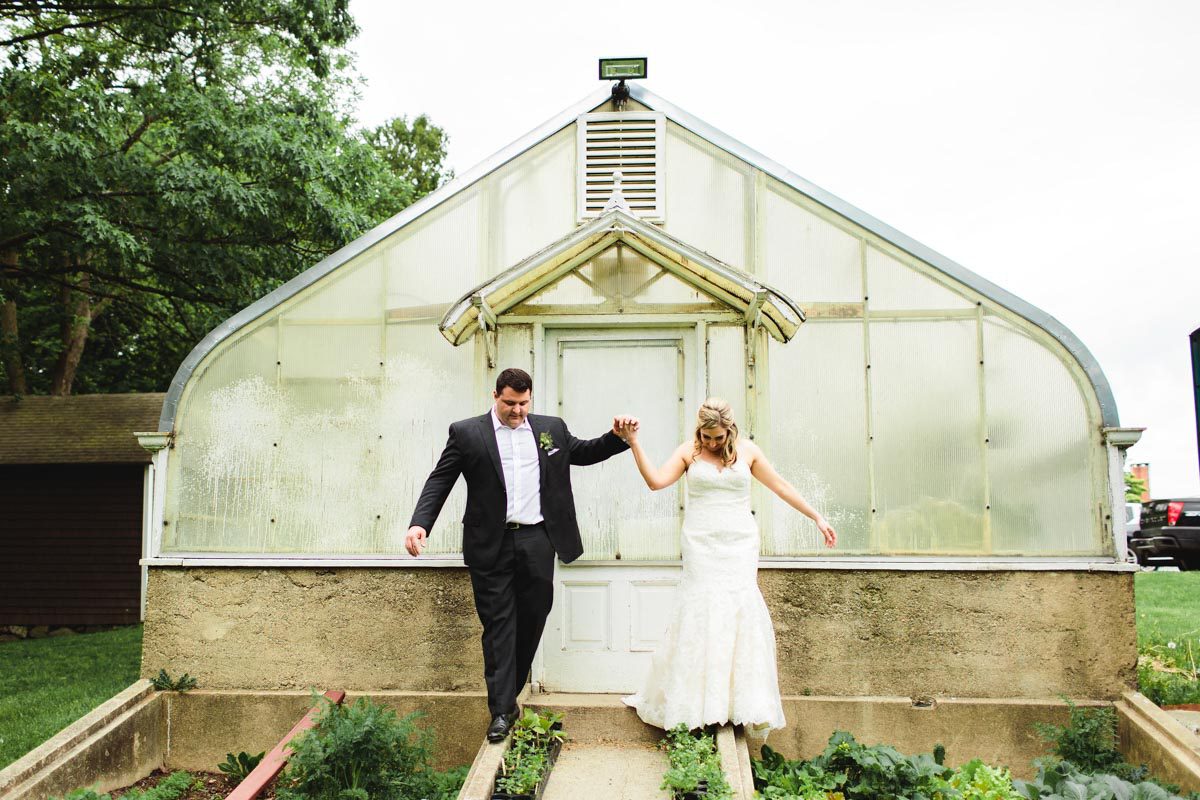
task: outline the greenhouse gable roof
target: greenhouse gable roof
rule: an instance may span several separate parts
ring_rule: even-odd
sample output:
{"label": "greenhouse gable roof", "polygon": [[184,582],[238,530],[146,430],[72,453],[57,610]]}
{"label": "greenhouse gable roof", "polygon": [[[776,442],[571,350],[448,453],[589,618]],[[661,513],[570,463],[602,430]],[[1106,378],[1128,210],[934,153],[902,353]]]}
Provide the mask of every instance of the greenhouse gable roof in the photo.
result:
{"label": "greenhouse gable roof", "polygon": [[[652,110],[662,112],[669,120],[800,192],[1003,307],[1039,326],[1066,348],[1085,371],[1096,392],[1103,427],[1119,426],[1117,408],[1108,382],[1095,358],[1075,335],[1054,317],[859,209],[811,183],[781,165],[635,83],[630,86],[630,98]],[[204,357],[229,336],[445,201],[576,121],[579,116],[604,104],[611,95],[607,86],[568,108],[445,185],[369,231],[217,326],[190,352],[177,371],[168,390],[159,425],[160,431],[173,431],[175,415],[185,384]]]}

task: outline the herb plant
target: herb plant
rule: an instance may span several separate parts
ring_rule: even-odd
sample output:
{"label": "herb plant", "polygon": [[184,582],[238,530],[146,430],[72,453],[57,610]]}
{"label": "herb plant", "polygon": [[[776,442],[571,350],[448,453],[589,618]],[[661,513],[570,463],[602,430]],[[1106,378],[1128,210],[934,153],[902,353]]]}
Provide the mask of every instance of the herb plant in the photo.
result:
{"label": "herb plant", "polygon": [[728,800],[733,794],[722,769],[713,736],[703,733],[696,737],[681,723],[668,731],[661,744],[668,754],[669,768],[665,773],[661,788],[670,790],[674,798],[680,798],[690,793],[712,800]]}
{"label": "herb plant", "polygon": [[243,751],[236,755],[227,752],[226,760],[218,765],[219,770],[240,783],[260,764],[265,755],[265,751],[255,755],[251,755]]}
{"label": "herb plant", "polygon": [[561,728],[563,714],[549,711],[541,714],[527,707],[513,726],[510,745],[504,756],[495,785],[496,792],[514,795],[532,795],[550,768],[553,750],[566,738]]}
{"label": "herb plant", "polygon": [[1011,775],[1006,768],[989,766],[979,759],[974,759],[955,771],[949,781],[951,787],[957,791],[963,800],[1024,800],[1024,796],[1018,793],[1014,787]]}
{"label": "herb plant", "polygon": [[431,753],[434,743],[433,731],[415,725],[420,713],[411,713],[401,718],[395,711],[361,697],[351,705],[340,705],[316,694],[321,707],[315,727],[292,740],[289,764],[280,781],[276,796],[281,800],[449,800],[455,797],[466,773],[465,767],[446,773],[438,773],[431,767]]}
{"label": "herb plant", "polygon": [[153,686],[156,690],[165,691],[169,690],[183,692],[197,687],[197,681],[185,672],[179,679],[173,679],[165,669],[160,669],[158,675],[150,679]]}

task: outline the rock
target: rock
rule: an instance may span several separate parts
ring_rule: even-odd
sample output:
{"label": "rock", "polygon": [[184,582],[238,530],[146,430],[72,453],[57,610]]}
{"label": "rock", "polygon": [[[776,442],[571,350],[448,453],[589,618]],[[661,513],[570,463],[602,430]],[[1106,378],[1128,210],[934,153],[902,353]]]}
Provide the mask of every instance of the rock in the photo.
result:
{"label": "rock", "polygon": [[58,627],[48,633],[48,637],[59,637],[76,635],[76,631],[69,627]]}
{"label": "rock", "polygon": [[26,626],[18,625],[10,625],[3,629],[5,631],[19,638],[25,638],[28,634],[28,629]]}
{"label": "rock", "polygon": [[49,632],[49,627],[45,625],[38,625],[40,626],[35,626],[29,629],[28,638],[44,638],[48,636]]}

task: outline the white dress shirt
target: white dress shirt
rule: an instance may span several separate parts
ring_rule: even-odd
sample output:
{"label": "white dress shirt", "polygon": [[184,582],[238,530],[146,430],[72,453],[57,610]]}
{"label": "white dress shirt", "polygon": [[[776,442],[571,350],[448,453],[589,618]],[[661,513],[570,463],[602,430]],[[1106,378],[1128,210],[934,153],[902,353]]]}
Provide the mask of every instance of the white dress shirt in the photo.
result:
{"label": "white dress shirt", "polygon": [[507,499],[506,521],[524,524],[543,522],[540,500],[540,473],[536,443],[533,431],[526,418],[518,428],[511,428],[499,419],[493,406],[491,412],[506,487]]}

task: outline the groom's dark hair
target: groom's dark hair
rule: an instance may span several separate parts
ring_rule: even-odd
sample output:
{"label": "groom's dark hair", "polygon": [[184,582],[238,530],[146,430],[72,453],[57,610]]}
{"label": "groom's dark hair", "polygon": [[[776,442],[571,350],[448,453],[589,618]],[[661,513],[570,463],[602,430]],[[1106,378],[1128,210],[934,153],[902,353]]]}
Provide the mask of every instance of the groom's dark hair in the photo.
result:
{"label": "groom's dark hair", "polygon": [[532,379],[528,373],[518,368],[507,368],[501,372],[497,378],[495,391],[497,395],[501,394],[506,386],[511,388],[519,394],[532,390]]}

